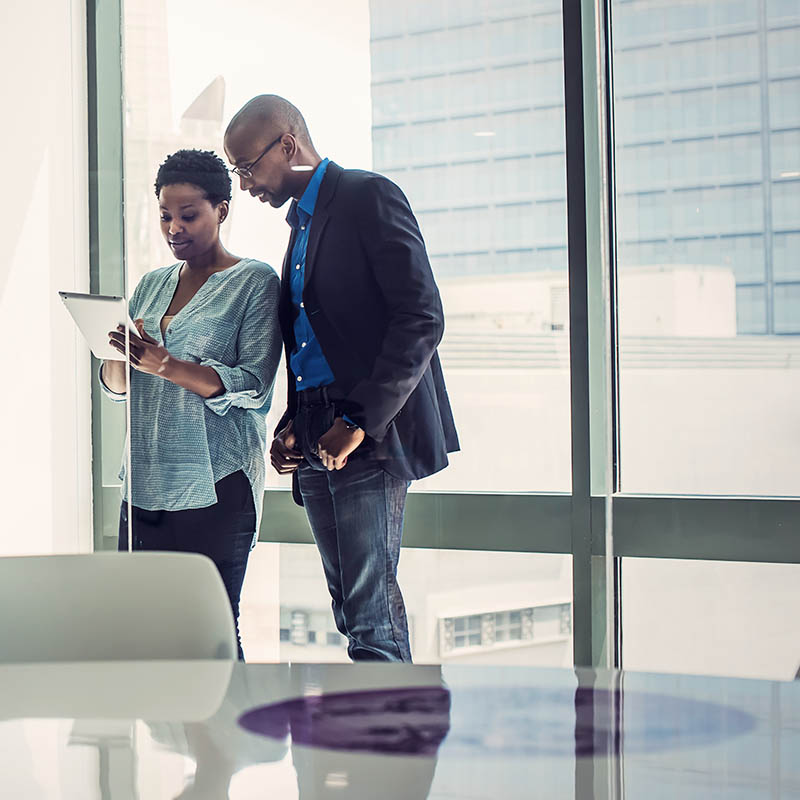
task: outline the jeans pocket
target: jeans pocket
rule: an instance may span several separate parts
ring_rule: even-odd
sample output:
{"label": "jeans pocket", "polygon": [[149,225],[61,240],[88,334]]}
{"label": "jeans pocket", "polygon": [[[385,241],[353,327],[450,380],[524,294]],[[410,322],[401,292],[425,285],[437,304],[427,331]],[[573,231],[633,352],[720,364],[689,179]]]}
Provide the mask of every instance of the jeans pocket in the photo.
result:
{"label": "jeans pocket", "polygon": [[311,409],[315,412],[311,416],[312,423],[310,427],[311,438],[311,450],[316,453],[319,440],[323,435],[329,431],[333,424],[335,417],[335,407],[331,404],[329,404]]}
{"label": "jeans pocket", "polygon": [[317,445],[319,440],[332,426],[335,416],[335,410],[332,404],[302,407],[296,415],[294,427],[300,450],[308,463],[314,470],[325,470],[317,452]]}

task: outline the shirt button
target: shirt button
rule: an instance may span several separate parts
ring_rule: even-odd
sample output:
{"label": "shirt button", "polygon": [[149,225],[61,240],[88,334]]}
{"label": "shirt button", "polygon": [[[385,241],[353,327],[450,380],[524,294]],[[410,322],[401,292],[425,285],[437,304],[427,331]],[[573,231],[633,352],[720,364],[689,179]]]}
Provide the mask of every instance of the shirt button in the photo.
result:
{"label": "shirt button", "polygon": [[303,224],[300,229],[302,230],[300,231],[304,231],[306,228],[305,224],[304,226]]}
{"label": "shirt button", "polygon": [[305,348],[307,344],[306,342],[302,342],[301,345],[302,348]]}
{"label": "shirt button", "polygon": [[297,264],[295,268],[297,269],[295,270],[300,270],[301,266],[300,264]]}
{"label": "shirt button", "polygon": [[304,304],[302,301],[300,304],[300,308],[304,308]]}
{"label": "shirt button", "polygon": [[298,376],[297,379],[298,383],[299,382],[303,380],[302,376]]}

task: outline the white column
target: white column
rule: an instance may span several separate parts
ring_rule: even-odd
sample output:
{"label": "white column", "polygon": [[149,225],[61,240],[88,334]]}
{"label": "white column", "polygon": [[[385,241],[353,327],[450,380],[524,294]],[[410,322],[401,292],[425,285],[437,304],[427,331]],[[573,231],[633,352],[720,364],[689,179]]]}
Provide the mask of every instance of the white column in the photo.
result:
{"label": "white column", "polygon": [[88,290],[89,277],[88,243],[86,22],[84,1],[30,0],[9,7],[0,30],[0,68],[5,78],[0,89],[4,121],[0,129],[0,150],[4,163],[0,210],[0,441],[0,555],[84,551],[91,549],[91,452],[89,354],[57,295],[58,290]]}

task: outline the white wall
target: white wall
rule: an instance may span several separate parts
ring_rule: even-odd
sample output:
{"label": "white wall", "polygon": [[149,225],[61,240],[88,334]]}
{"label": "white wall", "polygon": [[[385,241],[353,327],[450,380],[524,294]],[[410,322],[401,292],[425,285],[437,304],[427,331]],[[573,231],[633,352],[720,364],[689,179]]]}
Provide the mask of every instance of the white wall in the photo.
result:
{"label": "white wall", "polygon": [[3,245],[0,255],[0,365],[4,382],[0,397],[0,555],[77,551],[91,548],[91,445],[88,353],[55,292],[61,289],[88,289],[86,37],[85,6],[83,1],[30,0],[7,8],[0,34],[0,69],[5,77],[0,90],[4,112],[0,135],[5,163],[4,190],[0,199],[0,228]]}

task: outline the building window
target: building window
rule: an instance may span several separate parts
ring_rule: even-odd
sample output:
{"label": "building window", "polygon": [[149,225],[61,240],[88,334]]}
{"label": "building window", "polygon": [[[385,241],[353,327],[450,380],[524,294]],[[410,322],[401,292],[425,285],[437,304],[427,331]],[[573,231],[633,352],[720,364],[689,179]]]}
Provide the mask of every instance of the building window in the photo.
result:
{"label": "building window", "polygon": [[736,297],[737,331],[741,334],[766,334],[766,294],[764,284],[755,286],[737,286]]}
{"label": "building window", "polygon": [[550,288],[550,302],[551,310],[550,329],[553,331],[565,331],[568,325],[569,305],[568,290],[568,286],[559,286]]}
{"label": "building window", "polygon": [[280,642],[295,647],[306,647],[310,646],[333,647],[344,649],[347,645],[347,639],[334,628],[334,621],[328,609],[300,609],[288,607],[280,607]]}
{"label": "building window", "polygon": [[567,603],[560,605],[560,635],[570,636],[572,632],[571,617],[571,605]]}
{"label": "building window", "polygon": [[533,640],[549,640],[567,635],[571,628],[571,612],[569,604],[555,604],[535,608],[533,618]]}
{"label": "building window", "polygon": [[800,250],[800,232],[785,233],[775,234],[773,241],[774,263],[774,271],[775,279],[779,281],[795,281],[800,280],[800,264],[797,258],[797,254]]}
{"label": "building window", "polygon": [[480,615],[472,615],[467,617],[459,617],[454,619],[454,634],[453,645],[456,649],[465,647],[480,646],[482,641],[482,627]]}
{"label": "building window", "polygon": [[302,611],[292,611],[290,619],[290,640],[293,645],[304,646],[308,644],[308,615]]}
{"label": "building window", "polygon": [[800,78],[775,80],[770,83],[769,92],[770,123],[773,127],[792,126],[800,124]]}
{"label": "building window", "polygon": [[468,649],[534,645],[541,641],[568,638],[571,634],[571,603],[559,603],[549,605],[499,611],[488,613],[440,619],[440,655],[457,655],[458,651]]}
{"label": "building window", "polygon": [[495,642],[504,642],[522,639],[522,610],[507,611],[496,613],[494,624]]}
{"label": "building window", "polygon": [[775,288],[775,332],[781,334],[800,334],[800,283],[792,284],[778,284]]}

